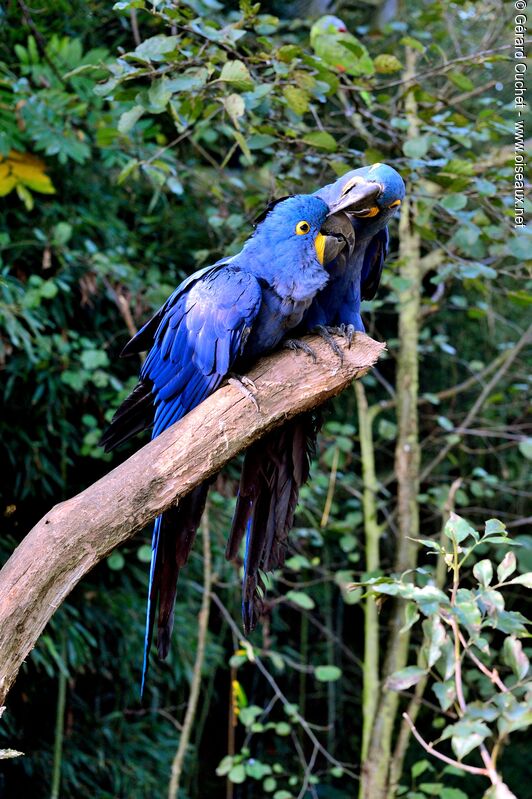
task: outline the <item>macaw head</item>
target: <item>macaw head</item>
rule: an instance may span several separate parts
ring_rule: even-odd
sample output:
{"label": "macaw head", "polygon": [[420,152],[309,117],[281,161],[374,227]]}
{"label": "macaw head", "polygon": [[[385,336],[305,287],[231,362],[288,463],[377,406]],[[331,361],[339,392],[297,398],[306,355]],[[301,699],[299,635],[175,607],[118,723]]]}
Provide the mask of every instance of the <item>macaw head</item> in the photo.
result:
{"label": "macaw head", "polygon": [[317,259],[320,264],[329,263],[347,244],[345,237],[335,229],[328,230],[324,224],[331,212],[325,201],[314,195],[292,195],[272,202],[255,221],[256,231],[251,240],[254,246],[259,243],[264,252],[273,257],[282,252],[283,259],[293,264]]}
{"label": "macaw head", "polygon": [[405,195],[405,184],[398,172],[386,164],[379,163],[349,171],[336,181],[319,190],[314,196],[318,196],[328,204],[331,215],[342,212],[349,215],[356,232],[374,234],[383,228],[401,205]]}

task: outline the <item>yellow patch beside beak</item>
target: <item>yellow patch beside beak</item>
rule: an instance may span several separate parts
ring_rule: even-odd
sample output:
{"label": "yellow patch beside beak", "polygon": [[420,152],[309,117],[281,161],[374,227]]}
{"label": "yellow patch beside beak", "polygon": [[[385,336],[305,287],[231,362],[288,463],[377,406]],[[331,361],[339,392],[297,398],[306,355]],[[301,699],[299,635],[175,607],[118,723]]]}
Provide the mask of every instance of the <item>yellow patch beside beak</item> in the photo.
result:
{"label": "yellow patch beside beak", "polygon": [[358,212],[353,212],[353,215],[359,218],[367,218],[376,216],[380,210],[377,206],[373,206],[366,210]]}
{"label": "yellow patch beside beak", "polygon": [[317,257],[319,263],[323,265],[324,261],[324,254],[326,241],[326,237],[319,232],[315,239],[314,244]]}

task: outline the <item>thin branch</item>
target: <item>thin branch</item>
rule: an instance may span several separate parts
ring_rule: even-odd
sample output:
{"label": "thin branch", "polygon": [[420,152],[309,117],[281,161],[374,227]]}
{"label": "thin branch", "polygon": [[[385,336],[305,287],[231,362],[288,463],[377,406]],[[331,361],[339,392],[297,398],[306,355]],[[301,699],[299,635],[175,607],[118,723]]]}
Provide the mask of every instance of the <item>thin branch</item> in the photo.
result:
{"label": "thin branch", "polygon": [[434,748],[433,744],[425,741],[417,730],[407,713],[402,713],[403,717],[409,725],[411,731],[414,736],[420,745],[430,754],[448,764],[460,770],[473,774],[481,776],[489,777],[488,769],[471,766],[451,758],[441,753]]}
{"label": "thin branch", "polygon": [[459,637],[465,652],[468,656],[475,664],[480,671],[487,676],[494,685],[503,693],[508,693],[509,690],[500,678],[496,669],[491,670],[485,666],[469,647],[462,633],[460,631]]}
{"label": "thin branch", "polygon": [[[484,387],[462,423],[461,427],[466,428],[470,427],[471,423],[478,413],[491,392],[506,373],[524,347],[532,342],[532,326],[531,324],[514,347],[506,352],[502,364]],[[420,476],[420,482],[424,482],[438,464],[445,459],[450,450],[454,447],[454,443],[448,443],[443,447],[435,458],[425,467]]]}
{"label": "thin branch", "polygon": [[134,42],[137,47],[141,44],[141,40],[138,23],[137,14],[137,10],[133,7],[130,11],[130,15],[131,29]]}
{"label": "thin branch", "polygon": [[411,76],[410,75],[403,79],[384,84],[378,85],[377,89],[379,90],[391,88],[409,83],[418,82],[422,79],[443,74],[454,67],[456,64],[470,62],[474,62],[480,59],[484,59],[502,51],[512,49],[513,44],[506,44],[498,47],[456,58],[438,66],[415,74]]}
{"label": "thin branch", "polygon": [[[299,712],[294,711],[293,717],[300,725],[314,746],[325,758],[329,762],[334,766],[341,768],[347,775],[357,780],[360,778],[352,771],[343,763],[334,758],[329,752],[321,743],[314,733],[310,724]],[[291,704],[278,685],[275,679],[266,668],[259,657],[255,654],[253,662],[270,685],[275,694],[285,707]],[[212,598],[224,617],[229,626],[238,637],[242,640],[246,640],[220,598],[214,593],[212,593]]]}
{"label": "thin branch", "polygon": [[186,753],[190,739],[197,708],[201,683],[201,675],[204,662],[208,626],[212,579],[212,567],[210,543],[210,536],[207,507],[202,520],[202,535],[204,570],[203,593],[201,607],[198,618],[198,635],[196,655],[193,671],[189,699],[177,751],[173,760],[171,770],[171,777],[168,790],[168,799],[177,799],[181,774]]}

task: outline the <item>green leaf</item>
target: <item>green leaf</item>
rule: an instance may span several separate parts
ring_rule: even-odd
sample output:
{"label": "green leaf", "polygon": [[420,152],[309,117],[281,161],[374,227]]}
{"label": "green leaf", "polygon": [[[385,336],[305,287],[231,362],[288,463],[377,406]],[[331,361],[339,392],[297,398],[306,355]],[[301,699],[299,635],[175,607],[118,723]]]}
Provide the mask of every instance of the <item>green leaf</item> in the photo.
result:
{"label": "green leaf", "polygon": [[508,584],[516,584],[523,585],[528,588],[532,590],[532,572],[529,572],[511,579]]}
{"label": "green leaf", "polygon": [[422,158],[428,153],[430,142],[428,136],[420,136],[406,141],[403,146],[403,152],[406,157],[417,159]]}
{"label": "green leaf", "polygon": [[487,587],[491,582],[493,575],[493,568],[490,560],[485,559],[476,563],[473,568],[473,573],[475,577],[482,586]]}
{"label": "green leaf", "polygon": [[502,583],[515,571],[516,567],[516,558],[513,552],[509,551],[500,563],[497,568],[497,573],[498,581]]}
{"label": "green leaf", "polygon": [[125,560],[123,555],[119,552],[115,550],[107,559],[107,564],[110,569],[114,571],[118,571],[122,569],[125,564]]}
{"label": "green leaf", "polygon": [[298,115],[303,115],[309,108],[310,98],[307,92],[302,88],[291,86],[286,86],[283,90],[283,94],[291,110]]}
{"label": "green leaf", "polygon": [[341,669],[336,666],[332,665],[326,665],[322,666],[317,666],[314,671],[314,674],[317,680],[321,682],[332,682],[338,680],[342,675]]}
{"label": "green leaf", "polygon": [[411,687],[417,684],[422,678],[426,674],[426,670],[416,666],[410,666],[396,672],[388,677],[385,683],[385,687],[389,690],[400,691]]}
{"label": "green leaf", "polygon": [[46,280],[43,284],[40,290],[41,297],[48,299],[53,299],[57,295],[59,290],[57,284],[52,280]]}
{"label": "green leaf", "polygon": [[482,620],[481,614],[473,593],[466,589],[458,589],[456,596],[455,612],[460,624],[465,626],[473,633],[477,633],[480,627]]}
{"label": "green leaf", "polygon": [[413,780],[417,780],[418,777],[426,771],[429,770],[433,771],[434,769],[431,763],[426,758],[413,764],[411,768],[411,773]]}
{"label": "green leaf", "polygon": [[474,85],[470,78],[460,72],[456,71],[452,71],[446,74],[450,81],[459,88],[465,91],[471,91],[474,87]]}
{"label": "green leaf", "polygon": [[489,728],[483,721],[463,719],[455,724],[446,727],[441,737],[442,741],[451,737],[451,745],[458,759],[460,760],[480,745],[491,733]]}
{"label": "green leaf", "polygon": [[316,132],[311,132],[304,136],[303,142],[318,149],[322,149],[328,152],[335,152],[337,148],[337,143],[330,133],[323,131],[314,131]]}
{"label": "green leaf", "polygon": [[375,58],[373,62],[375,70],[378,74],[391,74],[402,70],[403,66],[402,64],[396,56],[392,54],[380,54]]}
{"label": "green leaf", "polygon": [[145,544],[138,548],[137,552],[137,556],[138,560],[144,563],[151,563],[152,550],[151,545]]}
{"label": "green leaf", "polygon": [[240,126],[238,120],[245,114],[245,104],[241,95],[233,93],[223,99],[223,104],[233,123],[236,127]]}
{"label": "green leaf", "polygon": [[306,610],[310,610],[315,607],[315,603],[313,599],[307,594],[303,592],[293,590],[287,591],[286,598],[296,605]]}
{"label": "green leaf", "polygon": [[150,111],[163,112],[172,96],[172,91],[168,85],[168,81],[164,76],[157,80],[153,81],[148,91],[148,99],[151,106]]}
{"label": "green leaf", "polygon": [[254,83],[250,73],[246,65],[241,60],[232,60],[226,62],[222,69],[219,80],[232,84],[240,91],[248,91],[254,89]]}
{"label": "green leaf", "polygon": [[125,134],[129,133],[143,114],[145,109],[139,105],[135,105],[134,107],[122,114],[118,122],[118,129],[120,133]]}
{"label": "green leaf", "polygon": [[463,194],[454,193],[456,194],[450,194],[444,197],[440,202],[441,206],[450,211],[457,211],[463,209],[467,204],[467,197]]}
{"label": "green leaf", "polygon": [[157,61],[163,60],[162,56],[177,49],[179,41],[179,36],[168,36],[160,34],[147,39],[137,46],[134,52],[141,58]]}
{"label": "green leaf", "polygon": [[504,640],[503,649],[503,661],[512,669],[518,680],[523,680],[527,676],[530,665],[528,658],[524,652],[521,641],[514,636],[509,636]]}
{"label": "green leaf", "polygon": [[90,371],[101,367],[105,367],[109,365],[109,359],[106,352],[99,350],[89,349],[91,350],[84,350],[81,354],[81,362],[84,368]]}
{"label": "green leaf", "polygon": [[485,522],[485,536],[490,535],[497,535],[501,533],[506,533],[506,528],[504,524],[500,520],[496,519],[491,519]]}
{"label": "green leaf", "polygon": [[518,446],[519,450],[524,457],[529,460],[532,460],[532,438],[527,438],[521,441],[520,441]]}
{"label": "green leaf", "polygon": [[216,774],[219,776],[226,776],[232,768],[233,764],[233,756],[227,754],[221,761],[216,769]]}
{"label": "green leaf", "polygon": [[466,521],[466,520],[454,513],[451,513],[449,519],[446,524],[444,529],[444,533],[446,536],[457,544],[469,537],[476,537],[476,532]]}
{"label": "green leaf", "polygon": [[413,625],[420,617],[417,607],[416,603],[410,601],[405,604],[405,623],[399,632],[403,633],[410,629]]}
{"label": "green leaf", "polygon": [[450,680],[440,683],[436,683],[431,687],[438,700],[443,711],[445,711],[449,709],[456,699],[456,688],[454,680]]}
{"label": "green leaf", "polygon": [[242,152],[247,158],[251,158],[251,154],[245,138],[239,130],[233,129],[232,134],[237,142]]}
{"label": "green leaf", "polygon": [[506,701],[503,709],[503,713],[499,718],[497,724],[500,735],[507,735],[513,731],[526,728],[532,724],[532,708],[529,703],[525,702],[518,703],[513,696],[506,694],[505,697]]}
{"label": "green leaf", "polygon": [[509,634],[513,634],[521,636],[527,635],[527,620],[522,614],[517,611],[501,611],[493,621],[493,626],[504,633]]}
{"label": "green leaf", "polygon": [[275,726],[275,731],[277,735],[284,736],[288,736],[291,732],[291,726],[288,722],[280,721]]}
{"label": "green leaf", "polygon": [[232,766],[228,774],[228,778],[232,783],[236,784],[240,784],[244,782],[246,778],[246,771],[245,766],[241,763]]}
{"label": "green leaf", "polygon": [[414,38],[409,36],[404,36],[406,37],[401,38],[400,43],[404,46],[414,49],[423,54],[426,49],[424,45],[418,40]]}
{"label": "green leaf", "polygon": [[531,241],[530,236],[526,236],[522,232],[509,239],[508,246],[509,251],[517,260],[524,261],[528,261],[530,257],[531,245]]}
{"label": "green leaf", "polygon": [[189,92],[201,89],[207,83],[209,76],[209,71],[204,67],[187,69],[177,76],[168,80],[167,87],[172,93]]}
{"label": "green leaf", "polygon": [[260,780],[272,773],[272,769],[270,765],[257,760],[251,760],[246,763],[245,768],[247,775],[253,778],[253,779]]}
{"label": "green leaf", "polygon": [[435,613],[424,621],[422,626],[425,638],[422,651],[426,662],[426,668],[429,669],[438,661],[441,655],[442,648],[447,638],[445,629],[437,613]]}
{"label": "green leaf", "polygon": [[263,711],[259,706],[255,705],[249,705],[246,707],[241,707],[239,714],[239,719],[244,726],[248,727],[260,716]]}
{"label": "green leaf", "polygon": [[434,796],[440,796],[442,787],[442,783],[438,782],[434,783],[420,783],[419,788],[425,795]]}
{"label": "green leaf", "polygon": [[58,222],[53,228],[52,234],[53,238],[53,243],[58,246],[62,246],[67,243],[70,239],[72,235],[73,230],[72,225],[66,222]]}
{"label": "green leaf", "polygon": [[513,794],[505,783],[500,782],[493,786],[492,786],[483,794],[482,799],[517,799],[517,797]]}
{"label": "green leaf", "polygon": [[134,158],[129,160],[127,164],[123,167],[118,176],[117,181],[117,185],[122,185],[125,181],[134,171],[138,170],[139,163],[138,159]]}

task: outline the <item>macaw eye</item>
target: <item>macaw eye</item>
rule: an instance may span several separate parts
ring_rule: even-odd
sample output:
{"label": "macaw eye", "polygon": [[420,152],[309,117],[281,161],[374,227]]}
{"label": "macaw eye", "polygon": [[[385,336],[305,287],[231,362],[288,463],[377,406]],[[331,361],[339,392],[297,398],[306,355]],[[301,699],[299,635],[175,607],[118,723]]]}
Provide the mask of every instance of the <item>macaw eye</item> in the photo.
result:
{"label": "macaw eye", "polygon": [[367,218],[376,216],[380,210],[377,205],[370,208],[359,212],[353,212],[353,216],[354,215],[359,218]]}
{"label": "macaw eye", "polygon": [[298,222],[296,226],[295,231],[297,235],[306,235],[310,230],[310,225],[307,221],[301,220],[303,221]]}
{"label": "macaw eye", "polygon": [[402,200],[398,199],[397,200],[391,203],[388,207],[389,209],[397,207],[401,205],[401,201]]}

